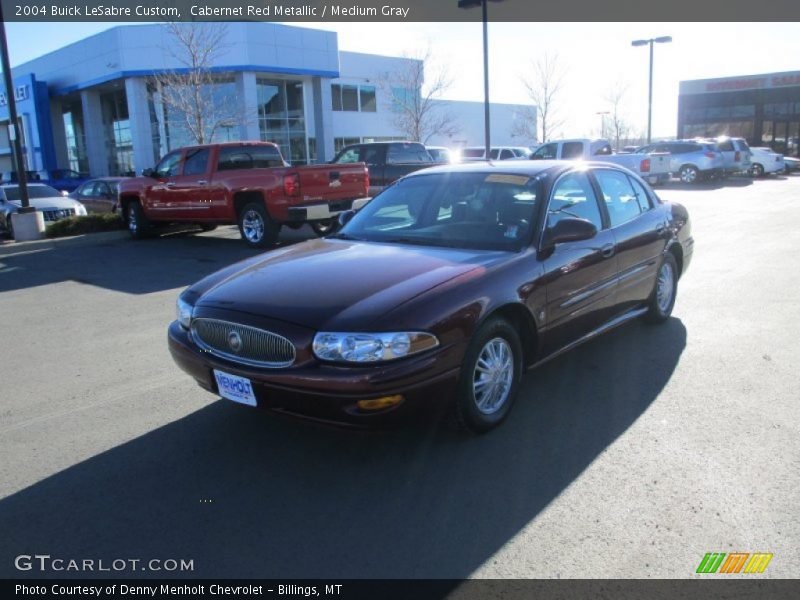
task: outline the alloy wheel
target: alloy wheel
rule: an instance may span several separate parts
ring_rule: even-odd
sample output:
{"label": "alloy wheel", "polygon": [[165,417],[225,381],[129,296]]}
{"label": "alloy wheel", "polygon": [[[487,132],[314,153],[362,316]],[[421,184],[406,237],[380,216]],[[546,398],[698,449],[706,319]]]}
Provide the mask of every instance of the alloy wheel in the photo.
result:
{"label": "alloy wheel", "polygon": [[259,243],[263,237],[265,228],[264,222],[261,216],[256,210],[250,209],[244,215],[242,221],[242,231],[247,240],[252,243]]}
{"label": "alloy wheel", "polygon": [[657,281],[656,299],[659,309],[662,313],[666,314],[670,307],[674,291],[674,275],[672,267],[670,263],[664,262],[659,270]]}
{"label": "alloy wheel", "polygon": [[514,378],[514,362],[511,348],[507,341],[500,337],[496,337],[486,343],[479,354],[475,364],[472,384],[474,400],[477,408],[482,414],[489,415],[496,413],[502,408],[508,399]]}

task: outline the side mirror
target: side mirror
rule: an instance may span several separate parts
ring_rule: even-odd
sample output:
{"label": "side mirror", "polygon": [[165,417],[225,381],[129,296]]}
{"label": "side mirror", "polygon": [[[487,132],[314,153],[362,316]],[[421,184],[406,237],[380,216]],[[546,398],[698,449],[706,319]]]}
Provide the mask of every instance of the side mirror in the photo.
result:
{"label": "side mirror", "polygon": [[356,214],[354,210],[346,210],[339,214],[338,219],[339,226],[342,227],[346,225]]}
{"label": "side mirror", "polygon": [[543,247],[547,248],[551,248],[560,243],[588,240],[596,236],[598,231],[595,225],[588,220],[577,218],[564,218],[557,222],[555,226],[545,231]]}
{"label": "side mirror", "polygon": [[150,168],[147,168],[142,170],[142,176],[147,177],[153,177],[154,175],[154,169]]}

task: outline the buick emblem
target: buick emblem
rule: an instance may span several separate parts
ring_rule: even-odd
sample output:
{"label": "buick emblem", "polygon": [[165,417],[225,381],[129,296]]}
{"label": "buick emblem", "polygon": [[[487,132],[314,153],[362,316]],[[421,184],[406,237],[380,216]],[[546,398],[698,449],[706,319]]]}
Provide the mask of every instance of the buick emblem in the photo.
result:
{"label": "buick emblem", "polygon": [[228,344],[231,350],[237,353],[241,351],[243,346],[243,342],[241,337],[238,332],[232,331],[228,336]]}

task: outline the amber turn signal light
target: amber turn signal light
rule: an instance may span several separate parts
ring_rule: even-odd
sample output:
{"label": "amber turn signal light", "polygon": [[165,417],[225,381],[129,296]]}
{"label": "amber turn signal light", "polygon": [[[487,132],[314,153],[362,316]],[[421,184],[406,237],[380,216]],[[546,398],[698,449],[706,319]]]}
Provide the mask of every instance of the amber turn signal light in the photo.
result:
{"label": "amber turn signal light", "polygon": [[379,410],[400,404],[405,398],[401,395],[394,395],[392,396],[388,396],[375,399],[363,400],[359,400],[357,404],[360,410]]}

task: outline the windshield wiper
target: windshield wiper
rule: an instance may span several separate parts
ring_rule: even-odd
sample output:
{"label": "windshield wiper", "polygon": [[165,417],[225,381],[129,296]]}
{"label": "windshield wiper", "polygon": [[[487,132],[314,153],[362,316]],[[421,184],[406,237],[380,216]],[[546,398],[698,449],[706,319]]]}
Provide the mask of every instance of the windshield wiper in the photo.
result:
{"label": "windshield wiper", "polygon": [[358,238],[342,232],[326,236],[327,238],[332,239],[338,239],[352,241],[364,241],[363,238]]}

